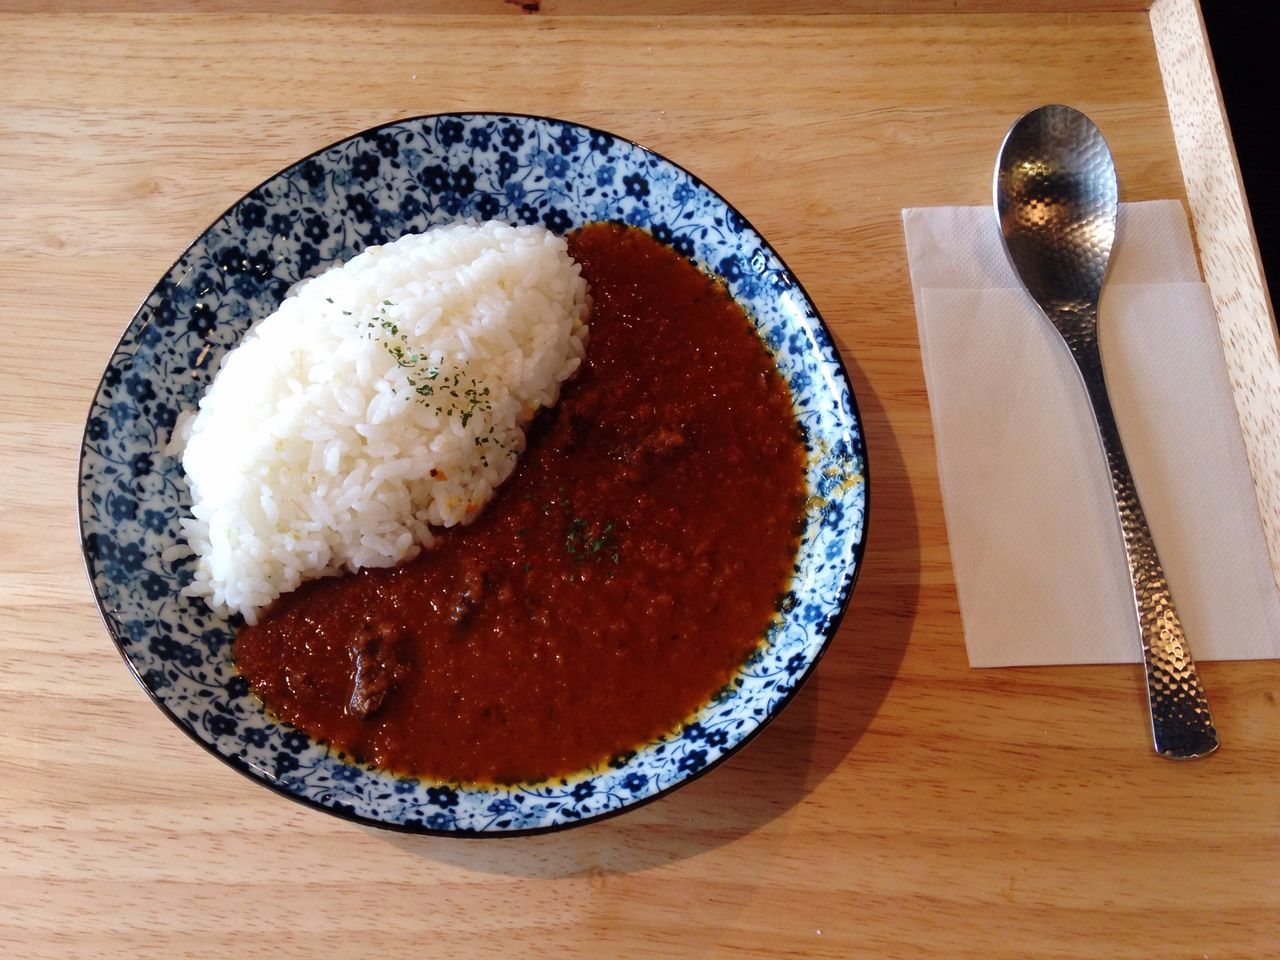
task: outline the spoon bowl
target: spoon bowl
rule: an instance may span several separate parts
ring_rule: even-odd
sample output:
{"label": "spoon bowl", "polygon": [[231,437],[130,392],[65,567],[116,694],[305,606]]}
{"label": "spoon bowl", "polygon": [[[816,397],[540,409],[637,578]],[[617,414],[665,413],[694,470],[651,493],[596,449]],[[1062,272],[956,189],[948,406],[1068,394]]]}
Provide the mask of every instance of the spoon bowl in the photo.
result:
{"label": "spoon bowl", "polygon": [[1084,115],[1069,108],[1050,106],[1028,113],[1012,127],[1004,143],[996,170],[995,194],[997,210],[1010,259],[1029,292],[1039,303],[1099,299],[1115,236],[1118,211],[1118,184],[1111,154],[1098,128]]}

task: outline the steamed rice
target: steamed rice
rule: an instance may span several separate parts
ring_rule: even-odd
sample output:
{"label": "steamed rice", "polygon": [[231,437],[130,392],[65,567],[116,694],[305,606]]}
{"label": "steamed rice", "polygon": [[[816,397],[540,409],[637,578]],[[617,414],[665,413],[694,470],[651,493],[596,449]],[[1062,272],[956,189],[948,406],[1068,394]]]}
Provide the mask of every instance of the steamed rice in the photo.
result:
{"label": "steamed rice", "polygon": [[181,418],[175,436],[191,493],[193,514],[182,523],[198,562],[191,592],[204,597],[215,612],[239,612],[252,624],[261,608],[307,579],[368,567],[387,567],[412,557],[432,542],[431,526],[447,526],[472,520],[511,471],[524,445],[524,428],[538,408],[556,403],[561,383],[578,369],[586,343],[587,290],[564,241],[542,228],[491,223],[444,226],[373,248],[303,284],[271,315],[255,323],[237,348],[226,355],[196,414]]}

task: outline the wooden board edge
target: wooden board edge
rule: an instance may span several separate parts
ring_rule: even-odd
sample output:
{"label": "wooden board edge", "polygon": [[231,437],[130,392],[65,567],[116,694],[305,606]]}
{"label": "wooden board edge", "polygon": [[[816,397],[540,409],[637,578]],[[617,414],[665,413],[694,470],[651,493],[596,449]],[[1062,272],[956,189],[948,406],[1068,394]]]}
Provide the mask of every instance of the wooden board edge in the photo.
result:
{"label": "wooden board edge", "polygon": [[1156,0],[1148,11],[1203,269],[1216,314],[1221,340],[1277,587],[1280,588],[1280,432],[1274,428],[1280,413],[1280,341],[1239,169],[1197,0]]}
{"label": "wooden board edge", "polygon": [[[625,3],[614,0],[284,0],[271,6],[272,14],[444,15],[451,16],[502,15],[605,16],[774,16],[865,15],[1005,14],[1009,13],[1086,14],[1147,11],[1150,0],[782,0],[631,0]],[[248,12],[244,0],[62,0],[56,4],[45,0],[0,0],[0,14],[27,13],[89,13],[236,14]]]}

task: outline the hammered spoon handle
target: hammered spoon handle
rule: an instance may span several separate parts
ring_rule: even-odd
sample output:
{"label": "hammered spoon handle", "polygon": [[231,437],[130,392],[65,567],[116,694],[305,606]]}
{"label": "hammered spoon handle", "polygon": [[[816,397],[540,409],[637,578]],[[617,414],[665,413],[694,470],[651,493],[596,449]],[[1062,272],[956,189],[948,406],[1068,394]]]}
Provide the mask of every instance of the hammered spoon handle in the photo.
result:
{"label": "hammered spoon handle", "polygon": [[1126,557],[1129,565],[1140,632],[1155,751],[1172,759],[1189,759],[1211,753],[1220,745],[1203,686],[1188,646],[1134,483],[1106,390],[1096,332],[1096,303],[1089,334],[1067,340],[1086,389],[1098,428],[1115,499]]}

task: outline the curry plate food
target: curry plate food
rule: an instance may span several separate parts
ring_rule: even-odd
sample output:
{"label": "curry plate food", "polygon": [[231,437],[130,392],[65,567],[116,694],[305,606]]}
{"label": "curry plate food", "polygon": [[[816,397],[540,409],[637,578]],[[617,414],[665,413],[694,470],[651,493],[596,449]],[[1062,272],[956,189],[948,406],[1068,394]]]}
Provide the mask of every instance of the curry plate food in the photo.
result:
{"label": "curry plate food", "polygon": [[145,300],[108,363],[87,420],[80,461],[80,514],[86,565],[108,631],[145,692],[193,739],[248,776],[298,801],[375,825],[442,834],[512,834],[574,826],[654,799],[712,768],[752,738],[793,697],[836,633],[862,560],[867,510],[866,461],[858,412],[838,350],[798,281],[746,219],[689,172],[618,136],[563,121],[495,113],[419,117],[371,129],[306,157],[247,193],[193,243]]}

